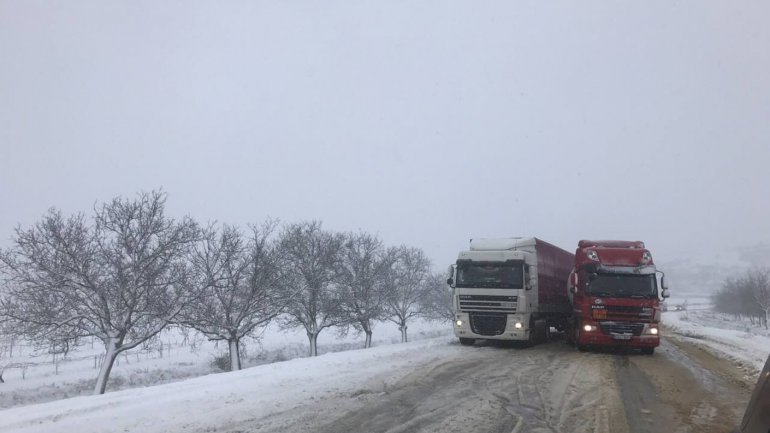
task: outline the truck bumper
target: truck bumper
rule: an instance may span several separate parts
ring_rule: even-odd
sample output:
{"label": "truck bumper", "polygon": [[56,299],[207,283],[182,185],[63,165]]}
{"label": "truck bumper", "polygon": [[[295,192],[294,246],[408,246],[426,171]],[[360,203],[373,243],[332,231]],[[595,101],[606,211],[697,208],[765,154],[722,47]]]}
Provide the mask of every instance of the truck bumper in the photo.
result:
{"label": "truck bumper", "polygon": [[[601,327],[597,323],[587,322],[582,322],[578,340],[579,345],[604,346],[636,348],[652,348],[660,346],[660,335],[653,335],[644,333],[638,336],[620,336],[608,334],[602,331]],[[593,325],[593,331],[586,331],[582,327],[588,324]]]}
{"label": "truck bumper", "polygon": [[484,314],[464,313],[456,313],[453,326],[455,335],[459,338],[502,340],[525,341],[529,339],[530,327],[530,314],[509,314],[490,320],[490,316],[485,316]]}

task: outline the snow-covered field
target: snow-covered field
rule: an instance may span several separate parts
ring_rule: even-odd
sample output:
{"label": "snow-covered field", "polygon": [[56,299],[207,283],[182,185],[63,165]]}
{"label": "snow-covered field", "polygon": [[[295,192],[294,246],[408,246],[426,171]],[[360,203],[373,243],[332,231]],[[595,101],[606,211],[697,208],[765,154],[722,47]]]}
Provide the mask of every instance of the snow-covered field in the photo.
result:
{"label": "snow-covered field", "polygon": [[104,395],[79,397],[0,411],[0,432],[18,433],[95,432],[101,433],[131,431],[141,432],[202,431],[230,422],[236,423],[264,417],[293,408],[308,399],[322,400],[331,396],[381,393],[416,366],[455,354],[460,346],[450,337],[439,337],[410,343],[385,345],[377,347],[340,353],[330,353],[314,358],[304,358],[253,367],[241,371],[200,377],[164,385],[108,393]]}
{"label": "snow-covered field", "polygon": [[[92,394],[98,365],[103,351],[102,345],[97,341],[92,345],[90,340],[71,350],[65,358],[58,357],[54,364],[54,358],[44,350],[35,350],[27,346],[15,346],[12,358],[7,351],[0,358],[0,365],[9,366],[3,373],[4,383],[0,383],[0,409]],[[163,333],[160,339],[150,346],[143,349],[139,347],[119,357],[113,369],[108,385],[107,392],[167,383],[209,374],[222,372],[215,362],[216,358],[227,359],[227,345],[222,343],[216,344],[193,332],[189,333],[187,340],[178,330],[171,329]],[[263,334],[259,340],[245,340],[242,345],[243,366],[248,367],[307,356],[308,350],[307,338],[301,330],[283,331],[271,326]],[[363,337],[353,333],[340,338],[332,329],[320,334],[319,343],[319,354],[361,348],[363,344]],[[415,341],[451,334],[451,327],[444,323],[416,321],[409,326],[409,339]],[[381,323],[374,329],[373,345],[381,346],[400,342],[400,333],[393,323]]]}
{"label": "snow-covered field", "polygon": [[733,360],[750,375],[754,375],[761,371],[770,352],[770,331],[752,324],[748,321],[739,321],[730,316],[717,313],[712,311],[706,306],[691,302],[689,304],[699,305],[695,307],[689,307],[687,311],[671,311],[663,313],[663,322],[669,333],[676,338],[683,338],[692,343],[698,344],[720,356]]}

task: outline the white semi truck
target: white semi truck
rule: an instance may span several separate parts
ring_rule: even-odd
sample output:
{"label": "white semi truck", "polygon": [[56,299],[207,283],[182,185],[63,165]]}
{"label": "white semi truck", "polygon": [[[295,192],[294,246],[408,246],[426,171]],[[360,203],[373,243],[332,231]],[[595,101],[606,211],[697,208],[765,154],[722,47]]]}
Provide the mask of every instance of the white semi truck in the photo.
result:
{"label": "white semi truck", "polygon": [[447,283],[453,288],[454,328],[455,334],[463,345],[472,345],[477,339],[514,340],[526,341],[531,344],[547,339],[551,325],[560,330],[564,328],[571,309],[566,289],[569,273],[574,261],[574,255],[553,245],[536,238],[497,238],[493,239],[471,239],[469,250],[460,252],[456,263],[450,267]]}

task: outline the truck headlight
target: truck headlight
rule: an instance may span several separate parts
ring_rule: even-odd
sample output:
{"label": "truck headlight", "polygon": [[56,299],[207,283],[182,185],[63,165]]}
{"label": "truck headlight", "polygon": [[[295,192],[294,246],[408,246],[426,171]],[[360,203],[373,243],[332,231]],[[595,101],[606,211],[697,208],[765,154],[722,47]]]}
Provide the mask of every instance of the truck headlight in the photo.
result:
{"label": "truck headlight", "polygon": [[517,329],[521,329],[523,328],[523,324],[521,322],[517,322],[514,324],[514,328]]}
{"label": "truck headlight", "polygon": [[457,326],[462,326],[463,323],[462,320],[457,320],[456,323]]}
{"label": "truck headlight", "polygon": [[589,332],[595,331],[596,330],[596,326],[590,325],[591,324],[587,324],[583,326],[584,331]]}
{"label": "truck headlight", "polygon": [[645,324],[643,330],[642,334],[645,335],[650,335],[655,336],[659,335],[659,330],[657,324]]}

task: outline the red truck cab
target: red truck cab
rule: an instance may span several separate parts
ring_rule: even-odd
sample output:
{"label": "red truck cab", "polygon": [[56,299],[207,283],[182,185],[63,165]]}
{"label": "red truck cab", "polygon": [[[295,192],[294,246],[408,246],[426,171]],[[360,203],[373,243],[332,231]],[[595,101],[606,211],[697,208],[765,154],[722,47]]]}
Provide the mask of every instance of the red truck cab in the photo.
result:
{"label": "red truck cab", "polygon": [[597,241],[581,240],[576,251],[574,267],[569,277],[568,290],[572,305],[572,316],[567,334],[568,340],[581,350],[594,346],[609,346],[639,349],[650,355],[660,343],[660,333],[659,324],[661,315],[659,296],[668,297],[665,281],[661,278],[662,290],[659,294],[656,276],[657,272],[651,254],[640,241]]}

